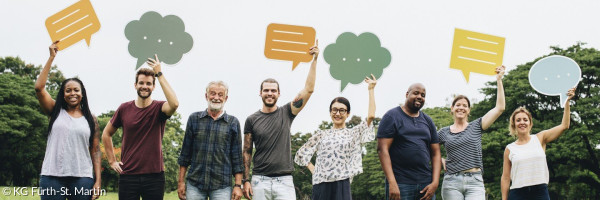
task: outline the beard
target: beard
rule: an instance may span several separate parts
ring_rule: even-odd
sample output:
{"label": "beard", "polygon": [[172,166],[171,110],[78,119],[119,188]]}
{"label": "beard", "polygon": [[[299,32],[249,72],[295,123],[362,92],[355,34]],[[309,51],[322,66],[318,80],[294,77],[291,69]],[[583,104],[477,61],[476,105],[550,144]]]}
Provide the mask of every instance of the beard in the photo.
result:
{"label": "beard", "polygon": [[141,94],[142,90],[141,88],[137,90],[137,93],[140,98],[145,99],[151,96],[152,92],[151,90],[147,90],[148,94],[145,96]]}
{"label": "beard", "polygon": [[222,102],[215,102],[207,101],[208,105],[208,108],[212,111],[221,111],[224,106],[224,103]]}
{"label": "beard", "polygon": [[423,107],[424,103],[425,102],[420,102],[419,101],[420,105],[416,105],[417,101],[416,99],[414,100],[408,104],[408,107],[411,111],[416,112],[417,112]]}
{"label": "beard", "polygon": [[268,103],[266,102],[266,98],[263,97],[262,100],[264,105],[268,107],[272,107],[276,105],[278,99],[276,98],[272,98],[274,99],[273,103]]}

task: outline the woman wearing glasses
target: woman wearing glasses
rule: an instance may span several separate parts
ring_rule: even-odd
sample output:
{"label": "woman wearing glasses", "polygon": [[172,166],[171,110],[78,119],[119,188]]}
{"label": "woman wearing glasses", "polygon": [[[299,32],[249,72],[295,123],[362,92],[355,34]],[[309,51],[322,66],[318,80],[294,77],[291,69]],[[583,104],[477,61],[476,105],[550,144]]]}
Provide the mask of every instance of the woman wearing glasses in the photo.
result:
{"label": "woman wearing glasses", "polygon": [[[374,129],[371,124],[375,116],[375,111],[374,88],[377,82],[375,77],[371,73],[371,78],[366,77],[364,81],[368,84],[369,98],[369,105],[367,121],[348,129],[345,123],[347,118],[350,114],[350,103],[345,97],[336,97],[331,103],[329,109],[333,125],[332,129],[318,131],[296,152],[295,161],[299,166],[307,166],[313,175],[312,177],[313,187],[312,199],[315,200],[325,199],[329,200],[346,199],[351,199],[350,180],[352,177],[362,173],[362,145],[375,139],[375,134]],[[317,155],[315,168],[310,161],[315,151]]]}

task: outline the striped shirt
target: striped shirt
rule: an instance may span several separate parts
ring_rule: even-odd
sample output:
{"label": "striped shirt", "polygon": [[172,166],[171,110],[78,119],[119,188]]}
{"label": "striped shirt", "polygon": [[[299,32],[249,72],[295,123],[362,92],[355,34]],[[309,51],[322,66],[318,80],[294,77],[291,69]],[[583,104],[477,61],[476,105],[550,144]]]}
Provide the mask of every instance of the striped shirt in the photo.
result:
{"label": "striped shirt", "polygon": [[201,190],[213,190],[220,189],[231,186],[233,174],[242,173],[244,168],[242,160],[240,124],[236,117],[224,113],[215,120],[205,111],[192,113],[188,120],[181,153],[177,163],[181,166],[188,166],[188,173],[186,179],[192,185]]}
{"label": "striped shirt", "polygon": [[471,121],[463,131],[456,133],[452,133],[449,126],[443,128],[438,132],[440,143],[445,145],[446,153],[447,157],[446,162],[447,174],[453,174],[465,170],[473,168],[480,168],[483,172],[482,151],[481,139],[482,135],[482,129],[481,124],[482,118],[478,118],[477,120]]}

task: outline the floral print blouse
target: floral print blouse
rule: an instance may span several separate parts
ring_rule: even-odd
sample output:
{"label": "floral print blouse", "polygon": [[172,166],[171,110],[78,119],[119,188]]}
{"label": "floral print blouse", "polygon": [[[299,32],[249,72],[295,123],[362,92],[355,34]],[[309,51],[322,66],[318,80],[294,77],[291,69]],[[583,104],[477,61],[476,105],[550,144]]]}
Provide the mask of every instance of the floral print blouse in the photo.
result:
{"label": "floral print blouse", "polygon": [[313,185],[325,182],[332,182],[350,178],[363,172],[362,167],[362,145],[375,139],[374,127],[367,125],[364,121],[352,128],[335,129],[319,130],[298,150],[295,156],[295,163],[301,166],[306,166],[310,161],[314,152],[317,152],[316,164],[312,178]]}

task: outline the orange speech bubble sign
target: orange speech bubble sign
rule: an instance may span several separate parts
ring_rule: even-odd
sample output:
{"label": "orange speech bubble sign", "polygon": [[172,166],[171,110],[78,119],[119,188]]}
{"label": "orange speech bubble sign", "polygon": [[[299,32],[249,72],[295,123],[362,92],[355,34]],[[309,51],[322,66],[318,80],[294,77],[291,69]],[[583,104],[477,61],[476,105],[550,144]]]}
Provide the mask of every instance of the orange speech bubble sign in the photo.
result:
{"label": "orange speech bubble sign", "polygon": [[281,60],[288,60],[293,62],[292,70],[294,70],[300,62],[308,62],[312,60],[313,56],[309,54],[310,49],[313,45],[316,37],[316,32],[314,28],[310,27],[290,25],[272,23],[268,25],[267,29],[264,54],[267,58]]}
{"label": "orange speech bubble sign", "polygon": [[88,46],[90,45],[91,37],[92,34],[100,30],[100,24],[95,12],[89,0],[82,0],[47,18],[45,24],[52,41],[60,40],[60,50],[65,49],[78,42],[85,39]]}

